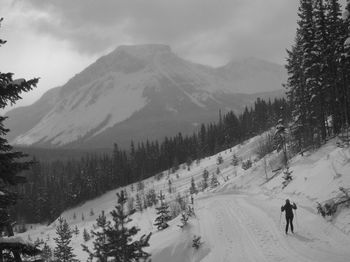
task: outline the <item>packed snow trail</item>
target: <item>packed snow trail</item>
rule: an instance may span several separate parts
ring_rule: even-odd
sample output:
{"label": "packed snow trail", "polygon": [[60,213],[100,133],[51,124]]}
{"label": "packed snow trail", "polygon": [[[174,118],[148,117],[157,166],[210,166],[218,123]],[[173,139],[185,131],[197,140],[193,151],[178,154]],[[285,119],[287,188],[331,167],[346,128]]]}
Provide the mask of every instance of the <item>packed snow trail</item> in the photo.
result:
{"label": "packed snow trail", "polygon": [[220,262],[232,261],[239,262],[283,261],[298,262],[321,261],[344,262],[349,261],[350,253],[350,238],[319,217],[308,210],[298,206],[297,215],[294,220],[295,234],[284,235],[284,213],[279,223],[281,200],[264,199],[261,197],[232,194],[220,194],[209,197],[198,198],[196,205],[196,211],[198,219],[199,233],[210,250],[209,254],[200,261],[207,262],[211,261]]}

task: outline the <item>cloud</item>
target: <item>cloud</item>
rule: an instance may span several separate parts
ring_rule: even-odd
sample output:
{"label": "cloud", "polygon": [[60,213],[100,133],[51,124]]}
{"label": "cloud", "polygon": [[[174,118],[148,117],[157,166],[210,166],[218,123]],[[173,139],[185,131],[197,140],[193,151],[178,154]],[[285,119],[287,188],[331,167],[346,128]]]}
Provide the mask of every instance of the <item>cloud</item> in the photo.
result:
{"label": "cloud", "polygon": [[22,10],[33,10],[39,14],[30,20],[30,27],[37,32],[68,43],[78,52],[88,54],[96,54],[123,44],[163,43],[171,45],[175,51],[199,62],[209,63],[215,60],[219,63],[236,56],[253,54],[265,58],[268,53],[273,59],[281,59],[281,55],[291,42],[295,33],[297,1],[283,0],[145,0],[74,0],[70,1],[52,0],[16,0],[13,5]]}

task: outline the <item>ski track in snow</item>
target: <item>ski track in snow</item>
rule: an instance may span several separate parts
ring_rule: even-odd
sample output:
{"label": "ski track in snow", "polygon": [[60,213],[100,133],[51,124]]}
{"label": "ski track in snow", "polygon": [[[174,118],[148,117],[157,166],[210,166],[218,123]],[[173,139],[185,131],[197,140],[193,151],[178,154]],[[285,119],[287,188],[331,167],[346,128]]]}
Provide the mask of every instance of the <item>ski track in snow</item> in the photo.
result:
{"label": "ski track in snow", "polygon": [[[330,225],[325,224],[315,232],[319,235],[312,235],[315,233],[313,228],[299,227],[299,223],[304,222],[299,217],[294,219],[295,234],[284,235],[284,213],[281,219],[281,225],[279,225],[279,215],[276,211],[276,207],[262,205],[262,200],[260,204],[253,203],[255,198],[232,194],[226,194],[224,195],[219,195],[209,198],[198,199],[197,206],[197,213],[204,241],[211,247],[211,253],[201,261],[205,262],[214,261],[230,262],[228,261],[243,262],[264,261],[268,262],[275,261],[306,262],[315,261],[320,262],[324,261],[341,262],[349,261],[350,253],[350,239],[341,232],[337,232],[337,237],[332,237],[327,234],[327,228]],[[297,209],[302,214],[309,211]],[[275,217],[270,216],[273,207]],[[320,224],[323,224],[320,218]]]}

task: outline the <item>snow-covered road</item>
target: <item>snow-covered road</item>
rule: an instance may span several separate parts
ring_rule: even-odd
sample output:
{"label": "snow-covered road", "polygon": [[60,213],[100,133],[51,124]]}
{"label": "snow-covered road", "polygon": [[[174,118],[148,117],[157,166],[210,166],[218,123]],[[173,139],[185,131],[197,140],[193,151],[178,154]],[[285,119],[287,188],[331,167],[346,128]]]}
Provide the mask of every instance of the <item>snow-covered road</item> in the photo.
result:
{"label": "snow-covered road", "polygon": [[280,218],[280,207],[283,202],[262,197],[231,194],[220,194],[211,197],[199,198],[196,203],[198,223],[197,228],[204,241],[206,247],[211,250],[201,261],[205,262],[212,261],[218,262],[231,261],[241,262],[257,261],[261,262],[284,261],[299,262],[314,261],[320,262],[324,261],[341,262],[350,261],[350,238],[335,228],[330,223],[325,221],[311,210],[299,206],[294,222],[295,226],[295,234],[284,235],[284,215]]}

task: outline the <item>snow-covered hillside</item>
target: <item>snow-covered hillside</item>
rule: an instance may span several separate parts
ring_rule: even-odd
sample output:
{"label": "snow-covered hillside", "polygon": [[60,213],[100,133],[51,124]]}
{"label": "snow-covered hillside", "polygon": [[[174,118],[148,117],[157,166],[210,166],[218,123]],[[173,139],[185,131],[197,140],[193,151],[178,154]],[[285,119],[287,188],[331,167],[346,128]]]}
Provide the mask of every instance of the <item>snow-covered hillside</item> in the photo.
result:
{"label": "snow-covered hillside", "polygon": [[[154,177],[144,181],[147,188],[154,188],[158,193],[161,189],[165,194],[168,201],[173,200],[179,192],[183,195],[188,194],[192,176],[198,183],[202,178],[203,169],[208,169],[210,176],[219,168],[221,173],[217,175],[220,183],[218,187],[202,192],[195,196],[194,203],[195,217],[190,218],[188,226],[181,230],[177,225],[181,224],[178,216],[170,222],[170,227],[162,231],[157,231],[153,223],[156,216],[154,208],[149,208],[141,213],[137,212],[132,216],[134,224],[141,228],[141,233],[153,232],[148,250],[152,254],[152,262],[233,261],[318,261],[332,261],[347,262],[350,257],[350,209],[345,208],[338,212],[332,220],[327,220],[317,214],[316,201],[322,202],[337,195],[340,187],[350,188],[350,148],[337,148],[334,138],[315,152],[306,152],[303,156],[299,155],[290,160],[293,180],[282,190],[282,174],[274,175],[270,170],[278,168],[279,155],[274,153],[256,162],[255,150],[263,136],[252,138],[243,144],[192,164],[189,170],[181,167],[176,173],[170,174],[166,171],[164,177],[158,181]],[[85,261],[87,256],[79,245],[83,242],[82,229],[90,230],[100,212],[105,211],[108,215],[116,203],[116,194],[120,188],[61,214],[72,227],[78,226],[80,232],[78,236],[74,236],[72,242],[76,253],[81,261]],[[46,240],[53,248],[56,222],[48,226],[33,225],[32,229],[21,235],[26,239],[30,236],[33,241],[38,238]],[[284,214],[281,215],[280,208],[287,197],[297,204],[294,221],[295,234],[285,235],[284,230],[285,223]],[[252,159],[253,165],[248,171],[231,164],[233,153],[243,160]],[[191,248],[193,235],[200,235],[204,243],[198,251]],[[167,193],[169,178],[176,191],[172,194]],[[136,195],[129,185],[126,189],[129,196]],[[217,165],[217,160],[220,155],[224,159],[223,163]],[[92,240],[86,244],[91,245]],[[94,214],[90,215],[92,209]]]}

